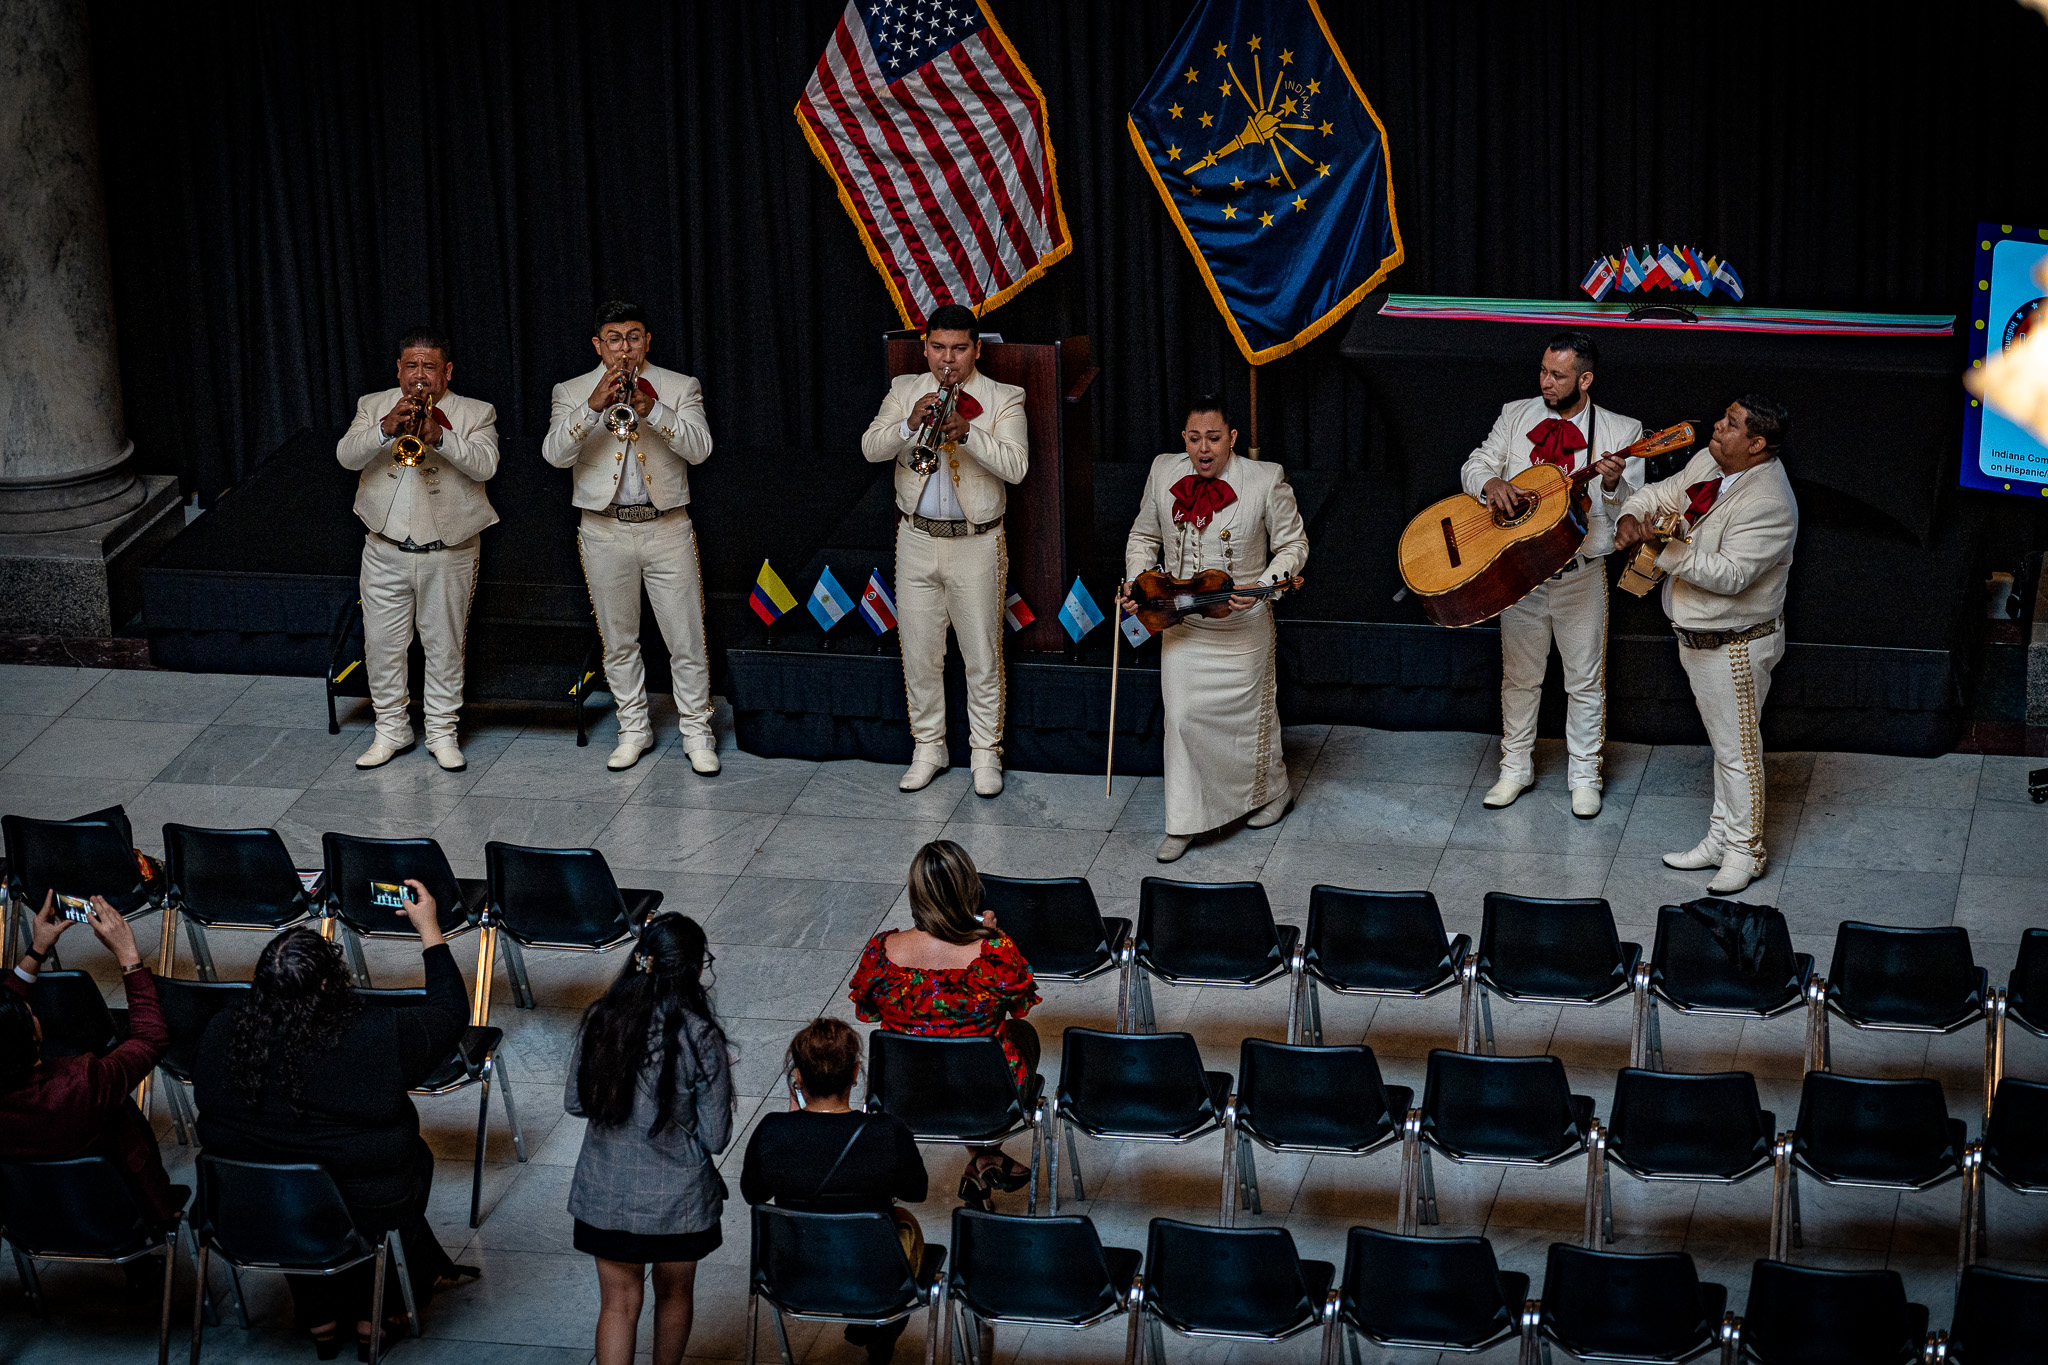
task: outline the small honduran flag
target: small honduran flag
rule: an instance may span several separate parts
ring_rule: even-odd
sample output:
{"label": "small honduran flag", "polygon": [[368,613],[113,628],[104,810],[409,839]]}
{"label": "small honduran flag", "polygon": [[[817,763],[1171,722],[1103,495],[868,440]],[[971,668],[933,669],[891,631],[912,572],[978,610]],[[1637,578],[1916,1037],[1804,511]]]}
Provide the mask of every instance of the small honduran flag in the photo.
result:
{"label": "small honduran flag", "polygon": [[1581,288],[1596,302],[1601,301],[1613,287],[1616,281],[1616,273],[1612,263],[1606,256],[1601,256],[1595,262],[1581,282]]}
{"label": "small honduran flag", "polygon": [[1007,590],[1004,614],[1007,630],[1012,633],[1018,631],[1035,620],[1035,614],[1015,588],[1011,587]]}
{"label": "small honduran flag", "polygon": [[1077,576],[1064,601],[1058,619],[1071,638],[1076,644],[1105,619],[1104,614]]}
{"label": "small honduran flag", "polygon": [[854,601],[827,566],[822,573],[810,596],[807,604],[811,614],[823,630],[828,631],[854,609]]}
{"label": "small honduran flag", "polygon": [[861,616],[877,636],[885,634],[896,626],[895,605],[888,586],[877,569],[872,571],[859,605]]}

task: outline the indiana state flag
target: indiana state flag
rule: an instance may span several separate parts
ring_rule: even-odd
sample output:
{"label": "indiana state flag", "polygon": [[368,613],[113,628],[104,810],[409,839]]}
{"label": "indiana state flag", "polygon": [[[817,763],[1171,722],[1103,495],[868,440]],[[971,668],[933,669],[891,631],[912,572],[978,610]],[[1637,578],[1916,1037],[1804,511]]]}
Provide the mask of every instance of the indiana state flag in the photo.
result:
{"label": "indiana state flag", "polygon": [[1129,135],[1247,361],[1258,365],[1290,353],[1332,326],[1403,261],[1383,126],[1346,64],[1314,0],[1204,0],[1197,5],[1127,117]]}

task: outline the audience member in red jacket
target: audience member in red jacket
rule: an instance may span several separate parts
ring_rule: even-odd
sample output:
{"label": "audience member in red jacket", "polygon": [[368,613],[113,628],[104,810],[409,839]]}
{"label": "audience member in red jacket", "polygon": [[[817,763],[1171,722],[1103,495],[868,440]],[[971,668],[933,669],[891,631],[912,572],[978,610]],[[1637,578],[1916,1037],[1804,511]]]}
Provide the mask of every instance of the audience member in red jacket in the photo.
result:
{"label": "audience member in red jacket", "polygon": [[73,921],[58,915],[49,896],[33,921],[32,944],[17,966],[0,975],[7,989],[0,991],[0,1161],[50,1161],[104,1154],[124,1170],[145,1212],[169,1224],[179,1213],[153,1131],[130,1094],[164,1056],[170,1041],[152,976],[144,967],[129,923],[101,897],[92,897],[89,925],[120,965],[129,1013],[130,1036],[105,1056],[43,1057],[41,1028],[29,1005],[30,987],[43,960]]}

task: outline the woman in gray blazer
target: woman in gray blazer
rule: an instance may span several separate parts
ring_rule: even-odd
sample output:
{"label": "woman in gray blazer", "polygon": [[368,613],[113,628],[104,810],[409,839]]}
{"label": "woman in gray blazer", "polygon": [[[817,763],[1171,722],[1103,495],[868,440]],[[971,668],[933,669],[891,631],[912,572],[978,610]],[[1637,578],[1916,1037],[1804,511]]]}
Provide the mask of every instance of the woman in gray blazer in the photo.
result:
{"label": "woman in gray blazer", "polygon": [[596,1338],[596,1365],[632,1365],[647,1265],[652,1264],[655,1295],[654,1365],[680,1365],[692,1323],[695,1264],[720,1245],[725,1184],[713,1161],[732,1137],[733,1097],[727,1039],[712,1013],[702,977],[710,958],[703,929],[686,915],[662,914],[649,921],[620,976],[584,1016],[567,1076],[565,1109],[588,1120],[567,1206],[575,1220],[574,1245],[596,1259],[602,1299]]}

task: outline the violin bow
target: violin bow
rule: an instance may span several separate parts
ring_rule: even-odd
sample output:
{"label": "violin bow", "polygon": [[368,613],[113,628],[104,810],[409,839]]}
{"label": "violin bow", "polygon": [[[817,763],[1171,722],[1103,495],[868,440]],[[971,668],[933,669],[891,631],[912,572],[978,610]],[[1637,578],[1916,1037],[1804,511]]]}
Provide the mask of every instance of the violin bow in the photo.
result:
{"label": "violin bow", "polygon": [[1123,614],[1123,600],[1127,579],[1119,582],[1116,594],[1114,628],[1112,639],[1112,675],[1110,695],[1105,782],[1105,798],[1113,798],[1113,760],[1119,665],[1120,659],[1121,622]]}

